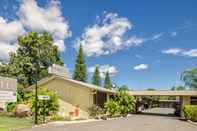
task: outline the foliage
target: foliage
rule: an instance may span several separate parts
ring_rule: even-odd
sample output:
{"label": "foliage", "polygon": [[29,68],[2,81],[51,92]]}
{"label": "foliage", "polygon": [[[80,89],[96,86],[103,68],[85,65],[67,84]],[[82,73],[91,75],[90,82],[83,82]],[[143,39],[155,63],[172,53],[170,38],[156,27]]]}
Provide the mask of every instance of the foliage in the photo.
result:
{"label": "foliage", "polygon": [[76,80],[85,82],[87,79],[87,71],[86,67],[85,60],[83,52],[83,48],[82,45],[80,45],[76,61],[75,66],[74,74],[73,75],[73,79]]}
{"label": "foliage", "polygon": [[119,89],[117,90],[122,91],[129,91],[129,89],[127,85],[123,85],[117,88]]}
{"label": "foliage", "polygon": [[120,114],[120,108],[118,102],[115,101],[111,99],[106,102],[104,107],[106,111],[106,113],[110,115],[110,116],[114,116],[118,114]]}
{"label": "foliage", "polygon": [[7,103],[7,110],[8,112],[12,112],[15,108],[17,104],[18,103],[19,103],[23,100],[21,94],[22,93],[18,93],[19,91],[18,89],[17,92],[17,102],[11,102]]}
{"label": "foliage", "polygon": [[7,112],[12,112],[16,106],[16,102],[11,102],[7,104]]}
{"label": "foliage", "polygon": [[129,114],[127,113],[131,113],[135,111],[135,98],[127,93],[126,91],[122,90],[121,91],[117,91],[119,92],[115,95],[114,99],[111,99],[105,103],[105,108],[106,112],[110,114],[111,116],[119,114],[124,115]]}
{"label": "foliage", "polygon": [[58,121],[62,121],[66,119],[64,117],[57,114],[53,114],[51,118],[51,120]]}
{"label": "foliage", "polygon": [[170,89],[173,91],[179,91],[186,90],[184,86],[180,85],[178,86],[174,86]]}
{"label": "foliage", "polygon": [[10,53],[10,60],[8,64],[2,64],[0,67],[0,75],[7,76],[13,76],[17,78],[19,84],[20,84],[19,92],[23,97],[23,88],[33,84],[35,83],[35,80],[39,80],[49,75],[48,74],[47,68],[53,64],[58,64],[62,65],[63,63],[60,59],[60,54],[59,54],[57,46],[54,46],[52,36],[47,33],[39,34],[35,32],[30,32],[27,34],[19,37],[18,40],[18,44],[19,46],[15,53]]}
{"label": "foliage", "polygon": [[186,83],[184,84],[188,86],[192,89],[197,89],[197,68],[195,68],[188,70],[184,71],[181,77],[181,79]]}
{"label": "foliage", "polygon": [[104,84],[104,88],[109,89],[113,88],[112,87],[112,83],[110,79],[109,72],[107,71],[105,75]]}
{"label": "foliage", "polygon": [[[38,95],[46,95],[50,97],[50,100],[39,100],[38,103],[38,116],[43,116],[45,114],[46,116],[50,116],[56,114],[59,108],[58,97],[57,93],[53,91],[46,88],[43,88],[38,90]],[[33,95],[36,93],[32,92],[33,93],[29,94],[29,102],[31,106],[32,111],[34,114],[35,110],[35,99],[31,99],[36,97]]]}
{"label": "foliage", "polygon": [[92,84],[99,86],[101,86],[101,79],[100,75],[99,68],[100,67],[96,66],[93,76],[92,80]]}
{"label": "foliage", "polygon": [[147,88],[147,91],[156,91],[156,89],[154,88]]}
{"label": "foliage", "polygon": [[183,86],[178,86],[177,85],[176,90],[179,91],[185,90],[185,87]]}
{"label": "foliage", "polygon": [[94,118],[100,115],[104,114],[104,111],[101,107],[94,105],[93,106],[89,108],[89,112],[90,116]]}
{"label": "foliage", "polygon": [[185,105],[183,110],[184,112],[185,118],[189,120],[191,120],[195,122],[197,122],[197,105]]}
{"label": "foliage", "polygon": [[124,114],[128,114],[129,113],[134,112],[135,108],[135,101],[134,97],[130,95],[127,93],[125,92],[127,91],[121,90],[123,91],[119,91],[116,96],[115,99],[115,100],[118,104],[120,108],[120,113],[124,115]]}

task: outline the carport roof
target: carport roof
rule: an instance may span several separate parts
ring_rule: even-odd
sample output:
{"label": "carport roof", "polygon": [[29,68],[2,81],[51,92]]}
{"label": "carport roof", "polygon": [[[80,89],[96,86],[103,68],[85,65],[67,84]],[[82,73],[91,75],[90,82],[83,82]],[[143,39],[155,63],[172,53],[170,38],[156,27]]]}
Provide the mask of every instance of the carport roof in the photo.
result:
{"label": "carport roof", "polygon": [[[197,91],[128,91],[129,94],[135,96],[197,96]],[[71,82],[75,84],[79,85],[83,88],[87,88],[98,91],[112,93],[114,93],[112,94],[116,93],[116,90],[112,89],[113,90],[103,88],[103,87],[96,86],[91,84],[75,80],[65,77],[58,76],[54,75],[51,76],[43,79],[38,82],[38,86],[40,86],[47,83],[48,82],[52,81],[50,80],[60,79],[64,80],[68,82]],[[28,91],[32,90],[32,88],[36,85],[33,85],[29,87],[25,90]]]}
{"label": "carport roof", "polygon": [[129,94],[136,96],[197,96],[197,91],[129,91]]}

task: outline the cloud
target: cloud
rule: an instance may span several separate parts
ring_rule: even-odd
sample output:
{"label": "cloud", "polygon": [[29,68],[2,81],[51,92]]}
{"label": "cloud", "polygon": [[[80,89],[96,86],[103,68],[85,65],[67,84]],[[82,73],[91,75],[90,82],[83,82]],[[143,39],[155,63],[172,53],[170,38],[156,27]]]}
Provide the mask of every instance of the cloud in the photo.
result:
{"label": "cloud", "polygon": [[88,68],[88,72],[92,74],[94,73],[95,69],[96,66],[100,67],[99,68],[101,78],[105,78],[105,74],[108,70],[110,76],[112,77],[116,75],[117,75],[118,71],[116,68],[116,67],[108,65],[97,65],[93,66],[92,66]]}
{"label": "cloud", "polygon": [[143,56],[142,56],[138,54],[136,54],[135,57],[139,59],[143,59]]}
{"label": "cloud", "polygon": [[78,48],[81,43],[84,47],[84,51],[85,55],[89,56],[98,56],[111,54],[116,52],[127,47],[135,46],[139,45],[144,42],[144,39],[136,36],[132,36],[126,37],[126,33],[130,30],[131,30],[133,25],[132,24],[127,18],[121,17],[116,13],[106,13],[106,12],[100,17],[98,16],[95,24],[87,27],[81,37],[80,37],[76,39],[75,48]]}
{"label": "cloud", "polygon": [[134,68],[132,69],[137,70],[144,70],[148,69],[149,66],[146,64],[141,64],[134,66]]}
{"label": "cloud", "polygon": [[9,52],[12,51],[12,52],[16,50],[18,46],[17,41],[17,37],[29,31],[35,31],[41,33],[45,31],[49,32],[52,36],[54,39],[54,45],[58,46],[60,51],[65,51],[65,48],[64,39],[71,36],[71,31],[69,30],[69,26],[67,21],[63,17],[59,7],[60,3],[56,1],[52,0],[50,1],[46,7],[42,7],[38,6],[36,0],[22,0],[22,1],[19,6],[18,11],[16,11],[17,13],[18,19],[16,20],[11,21],[7,21],[2,17],[0,15],[0,47],[1,45],[0,52],[0,59],[4,61],[9,61]]}
{"label": "cloud", "polygon": [[22,24],[21,25],[20,21],[14,21],[8,22],[2,17],[0,17],[0,59],[7,62],[9,59],[9,52],[12,52],[16,50],[17,49],[17,45],[16,40],[17,40],[17,36],[23,34],[24,32],[24,30]]}
{"label": "cloud", "polygon": [[170,48],[166,50],[161,51],[163,52],[161,53],[168,54],[181,56],[192,57],[197,57],[197,49],[188,49],[174,48]]}
{"label": "cloud", "polygon": [[197,57],[197,49],[191,49],[189,50],[183,51],[182,54],[184,56],[193,57]]}
{"label": "cloud", "polygon": [[171,36],[173,37],[177,36],[178,33],[176,32],[171,32]]}
{"label": "cloud", "polygon": [[168,48],[170,49],[162,50],[163,55],[164,54],[170,54],[177,55],[178,54],[183,50],[179,48]]}
{"label": "cloud", "polygon": [[160,39],[163,35],[163,33],[159,33],[155,35],[154,35],[151,40],[156,40]]}
{"label": "cloud", "polygon": [[41,7],[37,4],[36,0],[23,0],[20,6],[18,13],[19,18],[22,24],[23,24],[25,28],[32,31],[41,32],[47,31],[48,32],[53,36],[55,43],[59,48],[60,51],[64,51],[65,49],[64,43],[64,39],[70,36],[71,36],[71,31],[69,30],[69,26],[67,21],[64,18],[61,13],[59,5],[60,3],[56,1],[50,1],[47,7]]}

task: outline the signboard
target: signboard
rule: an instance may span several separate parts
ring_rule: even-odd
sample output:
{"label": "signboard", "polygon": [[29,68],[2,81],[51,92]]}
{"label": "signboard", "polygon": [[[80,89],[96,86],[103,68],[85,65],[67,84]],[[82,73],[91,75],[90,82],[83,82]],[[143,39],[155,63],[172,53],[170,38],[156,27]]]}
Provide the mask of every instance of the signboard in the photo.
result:
{"label": "signboard", "polygon": [[38,100],[50,100],[50,96],[44,95],[39,95],[38,98]]}
{"label": "signboard", "polygon": [[68,70],[64,67],[59,65],[53,64],[52,66],[48,68],[48,72],[51,74],[53,74],[59,76],[68,77]]}
{"label": "signboard", "polygon": [[17,90],[17,80],[12,78],[2,77],[0,75],[0,102],[16,102],[17,98],[16,94]]}

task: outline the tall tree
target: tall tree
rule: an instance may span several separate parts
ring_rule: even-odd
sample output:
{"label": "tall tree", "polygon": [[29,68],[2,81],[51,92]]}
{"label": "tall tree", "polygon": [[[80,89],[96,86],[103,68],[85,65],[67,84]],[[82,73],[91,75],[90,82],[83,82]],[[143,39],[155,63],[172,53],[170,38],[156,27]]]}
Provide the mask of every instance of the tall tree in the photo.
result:
{"label": "tall tree", "polygon": [[104,84],[104,88],[109,89],[113,88],[112,87],[112,83],[110,79],[109,72],[107,70],[105,77]]}
{"label": "tall tree", "polygon": [[154,88],[147,88],[147,91],[156,91],[156,89]]}
{"label": "tall tree", "polygon": [[18,40],[18,44],[19,46],[15,53],[10,53],[10,60],[8,64],[4,64],[2,70],[0,70],[0,74],[4,74],[9,76],[13,76],[17,77],[19,84],[22,84],[24,88],[25,87],[34,84],[36,76],[35,77],[36,73],[38,76],[37,80],[39,80],[42,78],[47,76],[48,74],[47,68],[53,64],[58,64],[63,65],[63,62],[61,61],[57,46],[54,46],[52,36],[50,35],[46,32],[42,34],[39,34],[35,32],[30,32],[27,34],[19,37]]}
{"label": "tall tree", "polygon": [[84,82],[86,82],[87,78],[87,71],[85,62],[85,58],[83,53],[83,49],[82,45],[80,45],[76,61],[75,66],[74,74],[73,75],[73,79],[76,80]]}
{"label": "tall tree", "polygon": [[189,86],[191,90],[192,89],[197,89],[197,68],[195,68],[188,70],[184,71],[181,77],[181,78],[185,83],[185,85]]}
{"label": "tall tree", "polygon": [[101,86],[101,79],[99,69],[98,65],[97,67],[96,65],[95,69],[92,80],[92,84],[99,86]]}
{"label": "tall tree", "polygon": [[123,85],[119,87],[118,90],[121,91],[129,91],[130,90],[128,86],[127,85]]}

